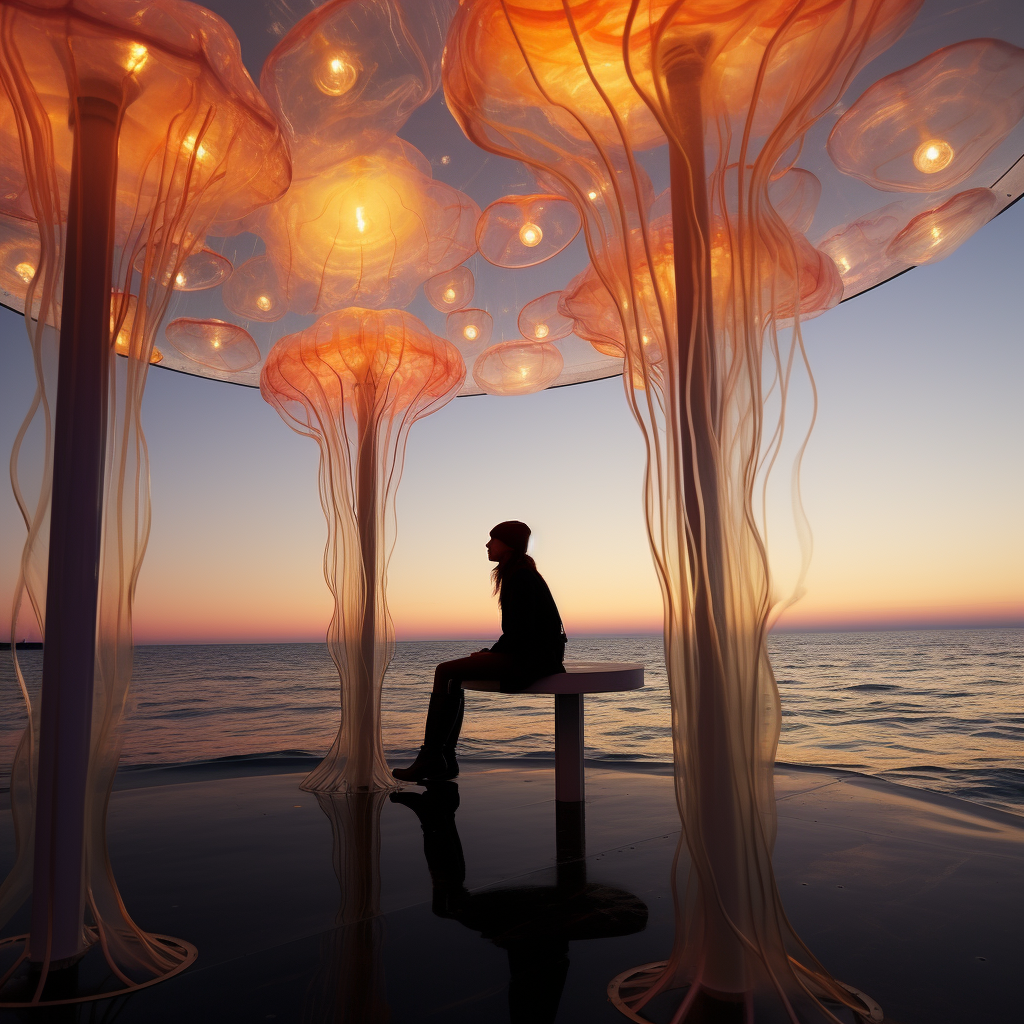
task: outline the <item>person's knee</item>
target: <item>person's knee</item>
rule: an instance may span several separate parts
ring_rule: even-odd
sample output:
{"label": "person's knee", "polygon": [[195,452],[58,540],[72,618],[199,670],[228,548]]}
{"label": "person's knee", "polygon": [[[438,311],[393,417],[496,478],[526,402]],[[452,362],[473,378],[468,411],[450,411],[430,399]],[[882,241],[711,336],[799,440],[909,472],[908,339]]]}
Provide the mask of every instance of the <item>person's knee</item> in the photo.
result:
{"label": "person's knee", "polygon": [[453,663],[447,662],[437,666],[434,673],[433,688],[434,692],[446,694],[450,692],[450,683],[453,677],[452,667]]}

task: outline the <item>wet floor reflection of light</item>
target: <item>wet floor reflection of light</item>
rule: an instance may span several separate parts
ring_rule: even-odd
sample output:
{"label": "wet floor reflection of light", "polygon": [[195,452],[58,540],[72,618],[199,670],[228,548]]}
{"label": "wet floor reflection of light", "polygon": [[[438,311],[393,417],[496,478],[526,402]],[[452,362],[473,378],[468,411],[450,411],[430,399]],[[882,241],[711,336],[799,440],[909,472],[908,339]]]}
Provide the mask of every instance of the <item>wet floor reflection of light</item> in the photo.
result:
{"label": "wet floor reflection of light", "polygon": [[335,930],[327,935],[320,970],[312,985],[309,1003],[312,1011],[309,1020],[319,1022],[333,1021],[339,1024],[386,1024],[390,1016],[386,996],[383,952],[384,924],[380,904],[380,814],[387,792],[319,794],[315,797],[331,824],[334,869],[339,885],[339,906]]}

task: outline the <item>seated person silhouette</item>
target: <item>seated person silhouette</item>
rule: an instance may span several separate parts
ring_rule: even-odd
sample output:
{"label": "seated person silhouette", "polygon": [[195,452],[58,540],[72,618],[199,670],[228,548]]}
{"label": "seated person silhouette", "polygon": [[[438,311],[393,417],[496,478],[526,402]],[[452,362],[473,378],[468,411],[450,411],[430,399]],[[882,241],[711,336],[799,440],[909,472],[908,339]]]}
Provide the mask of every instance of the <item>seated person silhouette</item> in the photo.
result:
{"label": "seated person silhouette", "polygon": [[564,671],[563,661],[566,639],[557,606],[533,559],[526,553],[531,532],[527,524],[509,520],[494,527],[486,546],[489,560],[496,563],[492,576],[501,611],[502,636],[492,647],[463,658],[442,663],[435,670],[422,747],[415,761],[407,768],[395,768],[392,773],[400,781],[451,780],[459,774],[455,751],[464,715],[463,680],[498,680],[502,692],[519,692],[540,678]]}
{"label": "seated person silhouette", "polygon": [[[569,941],[616,937],[644,931],[649,908],[633,893],[586,881],[586,860],[567,861],[561,842],[556,885],[526,885],[472,892],[465,888],[466,864],[454,816],[459,805],[458,783],[447,781],[427,781],[424,793],[402,792],[390,794],[390,801],[408,806],[417,814],[423,831],[425,856],[432,881],[432,911],[439,917],[453,919],[507,951],[510,975],[508,996],[511,1024],[550,1024],[555,1021],[569,966]],[[570,853],[582,854],[582,841]]]}

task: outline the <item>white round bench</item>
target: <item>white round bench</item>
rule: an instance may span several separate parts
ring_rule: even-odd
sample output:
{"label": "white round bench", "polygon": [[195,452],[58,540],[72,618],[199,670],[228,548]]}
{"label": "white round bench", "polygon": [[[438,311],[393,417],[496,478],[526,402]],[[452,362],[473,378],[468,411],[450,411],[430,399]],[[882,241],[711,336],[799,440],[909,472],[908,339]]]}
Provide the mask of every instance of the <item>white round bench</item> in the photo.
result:
{"label": "white round bench", "polygon": [[[636,663],[565,661],[565,672],[541,678],[523,690],[508,696],[542,694],[555,696],[555,763],[556,801],[581,803],[585,797],[584,764],[583,695],[587,693],[619,692],[640,689],[644,684],[644,665]],[[463,682],[463,689],[487,692],[500,692],[500,683],[492,680]]]}

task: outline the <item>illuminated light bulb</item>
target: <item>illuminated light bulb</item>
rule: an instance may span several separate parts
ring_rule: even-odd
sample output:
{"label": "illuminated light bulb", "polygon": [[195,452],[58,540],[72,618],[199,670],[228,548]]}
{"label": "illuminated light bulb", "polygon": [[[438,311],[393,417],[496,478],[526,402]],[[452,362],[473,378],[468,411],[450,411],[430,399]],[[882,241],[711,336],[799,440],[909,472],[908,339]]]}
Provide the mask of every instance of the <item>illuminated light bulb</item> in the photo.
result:
{"label": "illuminated light bulb", "polygon": [[936,173],[946,168],[952,160],[955,154],[953,148],[943,140],[929,140],[918,147],[915,151],[913,157],[913,162],[916,168],[923,173],[928,174]]}
{"label": "illuminated light bulb", "polygon": [[543,237],[543,233],[541,229],[538,225],[531,223],[526,223],[519,229],[519,237],[522,243],[528,247],[533,247],[539,244]]}
{"label": "illuminated light bulb", "polygon": [[15,266],[15,271],[20,278],[26,283],[30,282],[35,273],[35,268],[32,264],[25,262],[21,262]]}
{"label": "illuminated light bulb", "polygon": [[272,306],[272,301],[267,295],[260,295],[256,300],[256,306],[261,310],[265,312],[270,310]]}
{"label": "illuminated light bulb", "polygon": [[451,159],[449,155],[443,155],[441,158],[441,164],[446,166],[450,164]]}
{"label": "illuminated light bulb", "polygon": [[589,199],[592,201],[596,200],[598,196],[598,192],[594,190],[590,190],[587,194]]}
{"label": "illuminated light bulb", "polygon": [[465,338],[470,341],[475,341],[479,336],[479,330],[477,326],[470,324],[465,327],[463,333]]}
{"label": "illuminated light bulb", "polygon": [[455,302],[457,297],[456,291],[452,287],[448,287],[443,293],[442,297],[445,302],[450,304]]}
{"label": "illuminated light bulb", "polygon": [[218,348],[220,347],[220,341],[216,339],[213,342],[213,348],[217,349]]}
{"label": "illuminated light bulb", "polygon": [[647,346],[650,342],[650,338],[648,335],[644,334],[642,336],[642,343]]}
{"label": "illuminated light bulb", "polygon": [[340,96],[348,92],[354,85],[358,77],[359,69],[354,63],[338,54],[327,59],[317,72],[315,79],[317,87],[326,95]]}
{"label": "illuminated light bulb", "polygon": [[128,56],[125,62],[125,68],[128,73],[133,73],[141,68],[146,62],[148,55],[148,49],[142,44],[135,43],[130,45]]}
{"label": "illuminated light bulb", "polygon": [[547,337],[549,333],[549,329],[547,324],[541,323],[535,327],[535,338],[542,339]]}
{"label": "illuminated light bulb", "polygon": [[368,226],[368,222],[365,217],[363,207],[357,207],[355,211],[355,217],[357,230],[361,233],[365,232]]}
{"label": "illuminated light bulb", "polygon": [[180,287],[186,283],[186,276],[180,272],[176,274],[175,281],[176,285]]}
{"label": "illuminated light bulb", "polygon": [[930,233],[933,239],[937,241],[942,238],[942,232],[939,226],[935,224],[931,229]]}
{"label": "illuminated light bulb", "polygon": [[844,256],[835,259],[835,262],[842,273],[848,273],[851,268],[850,260]]}

